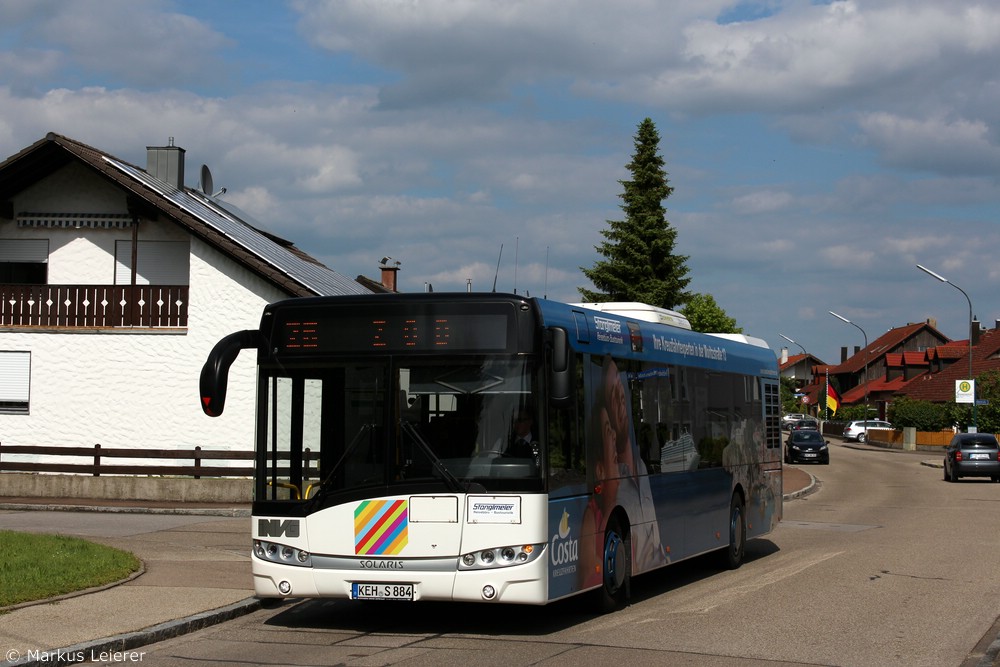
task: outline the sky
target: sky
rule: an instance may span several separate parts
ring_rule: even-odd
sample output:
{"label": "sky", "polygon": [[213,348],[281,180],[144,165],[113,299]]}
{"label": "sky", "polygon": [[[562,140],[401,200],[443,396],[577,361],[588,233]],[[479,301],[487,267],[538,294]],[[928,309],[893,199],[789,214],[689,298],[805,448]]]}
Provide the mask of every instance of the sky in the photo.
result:
{"label": "sky", "polygon": [[[794,355],[805,350],[828,364],[894,327],[931,319],[950,339],[967,339],[970,299],[975,317],[991,328],[1000,313],[1000,3],[984,0],[783,0],[739,1],[592,0],[4,0],[0,8],[0,160],[56,131],[143,167],[146,147],[174,143],[186,150],[187,185],[196,187],[201,164],[208,165],[223,199],[248,212],[265,227],[345,275],[377,277],[382,256],[398,261],[400,291],[488,291],[494,289],[576,303],[589,283],[580,269],[603,259],[596,250],[608,220],[623,220],[620,198],[639,123],[654,121],[673,194],[664,202],[668,222],[677,232],[675,253],[687,256],[691,291],[709,295],[744,331]],[[943,284],[915,267],[920,263],[951,281]]]}

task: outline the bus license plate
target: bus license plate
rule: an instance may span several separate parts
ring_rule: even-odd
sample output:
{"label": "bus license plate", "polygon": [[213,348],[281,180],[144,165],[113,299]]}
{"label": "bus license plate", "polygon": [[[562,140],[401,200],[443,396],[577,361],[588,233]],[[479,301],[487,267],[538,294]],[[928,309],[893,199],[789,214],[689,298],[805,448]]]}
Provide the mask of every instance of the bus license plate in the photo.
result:
{"label": "bus license plate", "polygon": [[359,600],[413,600],[413,584],[402,584],[362,583],[354,582],[352,585],[352,599]]}

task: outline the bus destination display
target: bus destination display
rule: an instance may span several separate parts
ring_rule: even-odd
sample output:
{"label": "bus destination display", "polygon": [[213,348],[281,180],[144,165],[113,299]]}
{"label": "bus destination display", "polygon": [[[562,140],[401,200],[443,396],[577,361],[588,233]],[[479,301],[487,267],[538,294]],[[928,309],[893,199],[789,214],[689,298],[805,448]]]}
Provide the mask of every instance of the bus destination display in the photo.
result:
{"label": "bus destination display", "polygon": [[501,351],[507,349],[508,317],[502,314],[401,314],[388,316],[348,314],[339,314],[335,316],[288,319],[283,323],[282,348],[285,352],[379,351],[392,352],[402,351],[459,350]]}

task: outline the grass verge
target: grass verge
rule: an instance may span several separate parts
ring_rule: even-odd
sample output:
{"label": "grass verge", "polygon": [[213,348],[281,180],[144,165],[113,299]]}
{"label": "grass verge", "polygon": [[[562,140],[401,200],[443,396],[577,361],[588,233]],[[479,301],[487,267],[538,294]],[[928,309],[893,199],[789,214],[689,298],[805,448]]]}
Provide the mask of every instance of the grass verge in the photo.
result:
{"label": "grass verge", "polygon": [[0,531],[0,608],[20,603],[44,599],[122,580],[141,567],[141,561],[131,553],[72,537],[7,531]]}

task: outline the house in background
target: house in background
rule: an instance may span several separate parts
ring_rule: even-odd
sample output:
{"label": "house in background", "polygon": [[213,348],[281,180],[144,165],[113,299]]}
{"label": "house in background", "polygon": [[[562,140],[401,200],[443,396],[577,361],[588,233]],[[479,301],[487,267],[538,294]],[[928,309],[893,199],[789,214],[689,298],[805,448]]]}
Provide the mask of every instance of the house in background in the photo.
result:
{"label": "house in background", "polygon": [[185,186],[185,150],[172,144],[147,148],[146,170],[67,137],[53,133],[0,163],[0,440],[1,444],[173,448],[252,449],[256,359],[242,354],[232,368],[227,412],[217,420],[204,417],[199,404],[198,380],[202,363],[217,340],[237,330],[257,327],[264,304],[291,297],[390,291],[372,281],[350,279],[324,266],[291,244],[252,225],[246,215],[213,196],[204,167],[202,191]]}
{"label": "house in background", "polygon": [[[916,400],[924,400],[937,403],[955,402],[955,381],[969,379],[970,363],[970,353],[969,339],[950,343],[927,351],[924,360],[914,367],[902,360],[900,372],[909,374],[911,379],[897,392],[897,396],[904,396]],[[976,378],[988,371],[1000,370],[1000,320],[997,320],[993,329],[981,330],[975,325],[971,348],[972,356],[972,377]],[[925,371],[917,372],[922,367]]]}
{"label": "house in background", "polygon": [[840,395],[842,405],[867,404],[872,415],[884,419],[887,405],[893,398],[915,375],[912,370],[908,373],[901,370],[901,365],[907,360],[912,364],[925,357],[927,351],[950,343],[949,339],[937,330],[933,322],[929,321],[892,328],[862,349],[856,349],[852,356],[847,357],[847,348],[842,348],[841,364],[828,366],[816,366],[815,371],[817,384],[822,384],[822,379],[827,376]]}

